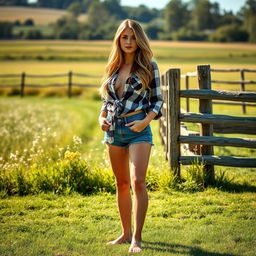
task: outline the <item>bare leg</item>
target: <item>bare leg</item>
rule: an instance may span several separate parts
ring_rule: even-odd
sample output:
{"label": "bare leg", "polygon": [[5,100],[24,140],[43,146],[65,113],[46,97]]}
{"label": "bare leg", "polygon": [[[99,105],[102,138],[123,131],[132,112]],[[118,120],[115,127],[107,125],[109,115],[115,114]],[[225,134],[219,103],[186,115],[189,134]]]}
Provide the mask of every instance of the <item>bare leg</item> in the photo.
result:
{"label": "bare leg", "polygon": [[112,168],[116,179],[117,197],[119,212],[121,220],[122,228],[122,234],[116,239],[112,241],[108,242],[108,244],[119,244],[129,242],[131,241],[131,218],[132,204],[130,192],[130,184],[129,161],[129,153],[128,149],[121,147],[109,145],[108,150]]}
{"label": "bare leg", "polygon": [[150,154],[151,146],[149,143],[140,143],[136,144],[132,144],[129,148],[129,152],[131,164],[131,175],[132,187],[134,194],[134,231],[130,248],[129,247],[129,252],[136,253],[142,251],[141,244],[142,237],[141,235],[143,227],[148,206],[148,198],[145,179],[146,179],[146,173]]}

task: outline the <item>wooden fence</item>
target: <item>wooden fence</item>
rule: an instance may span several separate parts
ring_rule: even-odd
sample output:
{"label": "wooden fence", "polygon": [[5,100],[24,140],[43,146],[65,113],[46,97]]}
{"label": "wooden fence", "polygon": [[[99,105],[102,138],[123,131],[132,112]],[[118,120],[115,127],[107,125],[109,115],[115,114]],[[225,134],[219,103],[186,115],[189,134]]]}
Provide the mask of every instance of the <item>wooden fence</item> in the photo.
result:
{"label": "wooden fence", "polygon": [[[227,84],[240,85],[240,90],[242,91],[246,91],[245,85],[248,84],[255,84],[256,86],[256,81],[249,80],[245,80],[245,73],[248,72],[256,72],[256,69],[211,69],[211,72],[221,72],[228,73],[233,72],[231,73],[239,72],[241,80],[239,81],[216,80],[211,80],[211,83],[220,84]],[[256,103],[249,103],[241,102],[243,103],[233,102],[213,101],[211,102],[214,104],[234,105],[241,105],[243,114],[246,114],[246,106],[252,106],[256,107]],[[186,90],[190,90],[190,77],[194,77],[198,76],[196,72],[191,72],[181,75],[182,76],[180,77],[185,79],[185,86]],[[186,98],[186,111],[189,112],[190,110],[189,98]]]}
{"label": "wooden fence", "polygon": [[[163,111],[163,116],[160,120],[160,132],[166,153],[166,158],[170,161],[170,166],[178,177],[180,176],[180,164],[187,165],[191,165],[197,160],[204,163],[204,171],[206,175],[206,183],[210,184],[214,182],[214,165],[241,167],[256,167],[256,158],[225,156],[214,156],[214,146],[228,146],[252,148],[256,148],[256,139],[234,138],[230,138],[213,136],[213,124],[218,124],[230,126],[237,126],[250,127],[256,130],[256,117],[240,117],[225,115],[214,115],[212,112],[212,100],[216,99],[221,100],[253,102],[256,103],[256,92],[232,91],[217,91],[211,89],[211,74],[210,65],[201,65],[197,67],[199,89],[195,90],[180,90],[180,69],[169,69],[162,77],[162,83],[161,88],[164,100]],[[189,98],[194,98],[199,99],[199,113],[181,113],[180,108],[180,97]],[[200,123],[200,136],[184,134],[181,128],[181,122],[185,122]],[[193,154],[184,156],[181,155],[181,144],[185,143],[195,145],[200,145],[200,157]]]}
{"label": "wooden fence", "polygon": [[[75,77],[94,78],[99,78],[102,76],[79,73],[76,73],[71,71],[67,73],[48,75],[42,75],[28,74],[24,72],[20,74],[0,74],[0,78],[20,78],[20,83],[18,84],[0,84],[0,88],[5,88],[20,87],[20,96],[23,97],[25,96],[25,87],[36,88],[41,88],[58,87],[67,86],[68,90],[67,96],[71,98],[72,96],[72,88],[73,86],[84,87],[98,87],[97,85],[85,83],[77,83],[73,82],[73,78]],[[66,83],[59,83],[43,84],[35,83],[37,84],[26,83],[26,79],[29,78],[41,79],[42,78],[62,78],[60,77],[65,77],[67,78]]]}

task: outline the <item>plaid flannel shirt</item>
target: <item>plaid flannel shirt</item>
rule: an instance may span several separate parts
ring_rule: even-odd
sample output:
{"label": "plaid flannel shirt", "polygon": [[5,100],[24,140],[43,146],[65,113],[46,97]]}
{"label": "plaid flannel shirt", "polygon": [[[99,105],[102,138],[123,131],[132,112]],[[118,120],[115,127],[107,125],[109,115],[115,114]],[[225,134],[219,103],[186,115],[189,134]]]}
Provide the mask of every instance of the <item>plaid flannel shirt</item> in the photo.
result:
{"label": "plaid flannel shirt", "polygon": [[133,73],[126,81],[124,86],[124,90],[121,98],[118,97],[115,91],[115,83],[118,76],[118,71],[109,80],[107,92],[107,96],[104,100],[102,105],[101,110],[107,112],[107,120],[111,123],[109,130],[107,131],[108,135],[108,143],[113,143],[114,140],[115,120],[118,116],[132,112],[140,110],[144,110],[148,113],[150,111],[154,111],[156,114],[155,120],[162,116],[161,109],[163,102],[160,87],[160,75],[158,67],[156,62],[152,61],[153,70],[152,73],[152,79],[149,85],[149,89],[144,90],[142,86],[141,80]]}

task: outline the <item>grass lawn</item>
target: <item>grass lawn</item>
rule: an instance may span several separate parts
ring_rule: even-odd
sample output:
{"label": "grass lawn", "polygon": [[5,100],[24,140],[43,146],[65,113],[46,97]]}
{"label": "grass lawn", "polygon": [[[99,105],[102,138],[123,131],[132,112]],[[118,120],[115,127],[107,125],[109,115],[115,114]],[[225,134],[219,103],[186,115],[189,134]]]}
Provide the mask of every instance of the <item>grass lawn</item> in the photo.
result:
{"label": "grass lawn", "polygon": [[[256,233],[255,211],[256,201],[255,195],[256,189],[256,180],[255,169],[231,168],[216,167],[216,171],[225,170],[233,180],[222,189],[218,188],[209,188],[202,192],[189,193],[177,191],[172,189],[167,192],[156,191],[149,193],[150,201],[148,213],[143,236],[143,246],[145,250],[139,255],[185,255],[196,256],[247,255],[254,256],[254,252]],[[104,244],[109,240],[115,238],[120,234],[120,226],[116,202],[114,194],[104,193],[100,193],[88,196],[84,196],[77,194],[66,195],[46,194],[7,197],[3,194],[0,200],[0,255],[37,255],[52,255],[56,256],[87,255],[91,256],[114,255],[127,255],[129,244],[111,247]],[[98,128],[96,111],[100,106],[100,102],[80,99],[27,97],[23,99],[13,98],[1,98],[5,101],[11,100],[18,105],[29,104],[36,107],[45,104],[50,107],[59,106],[67,114],[67,118],[73,115],[76,121],[73,125],[73,131],[69,129],[66,135],[72,137],[71,133],[82,137],[84,142],[82,150],[83,156],[92,165],[96,163],[100,166],[109,165],[104,147],[100,142],[103,135]],[[153,121],[152,126],[155,137],[155,143],[149,167],[149,172],[157,172],[168,168],[158,134],[158,122]],[[184,174],[186,169],[182,169]]]}
{"label": "grass lawn", "polygon": [[[58,196],[50,194],[43,194],[38,196],[12,197],[0,200],[0,219],[1,223],[0,250],[0,255],[25,255],[29,256],[50,255],[62,256],[75,255],[101,256],[106,255],[127,255],[129,244],[114,246],[105,246],[107,241],[117,237],[120,233],[120,224],[114,195],[106,194],[101,194],[89,196],[83,196],[75,194],[70,196]],[[149,208],[143,235],[143,246],[145,250],[139,255],[149,255],[153,256],[168,255],[212,256],[243,255],[251,256],[255,255],[256,230],[255,213],[255,194],[246,192],[242,193],[223,192],[213,189],[198,193],[182,193],[178,192],[164,193],[157,192],[149,193],[150,201]]]}

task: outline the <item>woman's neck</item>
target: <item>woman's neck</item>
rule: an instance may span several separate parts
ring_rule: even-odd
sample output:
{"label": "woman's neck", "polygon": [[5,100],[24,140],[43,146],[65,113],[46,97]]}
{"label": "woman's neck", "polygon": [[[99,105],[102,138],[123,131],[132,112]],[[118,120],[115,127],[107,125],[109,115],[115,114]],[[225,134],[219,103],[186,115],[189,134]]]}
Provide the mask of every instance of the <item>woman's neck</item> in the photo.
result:
{"label": "woman's neck", "polygon": [[136,54],[125,54],[124,59],[124,64],[127,65],[132,65],[134,63],[135,55]]}

